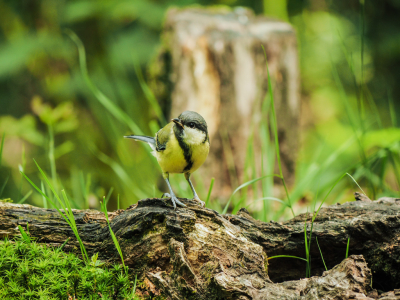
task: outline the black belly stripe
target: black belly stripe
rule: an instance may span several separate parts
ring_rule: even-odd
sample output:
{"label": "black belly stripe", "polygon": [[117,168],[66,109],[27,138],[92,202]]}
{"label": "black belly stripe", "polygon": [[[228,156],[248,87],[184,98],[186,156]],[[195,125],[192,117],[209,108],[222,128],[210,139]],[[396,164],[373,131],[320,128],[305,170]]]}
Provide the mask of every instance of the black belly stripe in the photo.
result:
{"label": "black belly stripe", "polygon": [[191,148],[183,141],[182,132],[182,131],[179,126],[174,126],[174,132],[175,136],[177,139],[180,146],[183,151],[184,157],[187,164],[183,171],[183,172],[188,171],[192,168],[193,165],[192,154]]}

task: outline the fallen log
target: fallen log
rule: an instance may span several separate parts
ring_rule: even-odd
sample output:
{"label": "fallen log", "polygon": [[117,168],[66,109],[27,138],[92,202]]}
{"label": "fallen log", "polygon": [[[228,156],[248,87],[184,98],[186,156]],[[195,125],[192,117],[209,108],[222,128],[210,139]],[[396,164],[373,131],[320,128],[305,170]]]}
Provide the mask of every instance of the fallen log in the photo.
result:
{"label": "fallen log", "polygon": [[[181,199],[188,206],[174,211],[169,200],[155,198],[142,200],[127,209],[109,213],[112,229],[117,237],[123,253],[125,262],[142,280],[141,291],[144,295],[161,295],[169,299],[396,299],[396,289],[400,288],[399,247],[399,233],[400,199],[386,198],[375,201],[359,201],[326,207],[321,209],[313,224],[310,253],[311,261],[311,275],[319,276],[305,279],[305,261],[289,258],[266,259],[276,255],[293,255],[305,258],[304,228],[306,223],[308,237],[310,235],[312,214],[303,214],[283,223],[272,222],[264,223],[253,219],[244,208],[236,215],[221,215],[211,209],[200,207],[193,200]],[[39,242],[54,246],[61,246],[67,238],[71,238],[63,250],[79,254],[79,246],[72,231],[56,210],[0,202],[0,238],[7,236],[11,238],[19,235],[17,224],[25,227],[29,222],[29,233]],[[111,237],[103,213],[93,210],[73,210],[79,233],[89,254],[99,253],[99,258],[106,261],[119,261],[119,256]],[[324,272],[321,256],[314,240],[317,236],[324,259],[329,271]],[[344,260],[349,236],[350,240],[349,253],[355,254]]]}

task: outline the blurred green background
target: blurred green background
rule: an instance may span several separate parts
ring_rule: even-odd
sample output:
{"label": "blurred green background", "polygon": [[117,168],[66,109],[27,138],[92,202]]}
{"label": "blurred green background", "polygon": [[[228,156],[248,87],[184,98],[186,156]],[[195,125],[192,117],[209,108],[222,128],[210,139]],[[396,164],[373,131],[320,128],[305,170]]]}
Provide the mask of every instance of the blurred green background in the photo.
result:
{"label": "blurred green background", "polygon": [[[400,0],[361,1],[287,0],[192,0],[70,1],[50,0],[24,1],[0,0],[0,136],[5,135],[0,171],[0,198],[42,206],[48,205],[20,174],[21,169],[40,187],[42,180],[32,158],[48,173],[57,189],[65,188],[76,208],[99,207],[99,200],[107,195],[109,209],[125,208],[142,198],[162,195],[156,186],[161,174],[147,148],[121,138],[132,131],[132,121],[146,134],[153,135],[162,124],[146,96],[138,79],[155,56],[159,45],[165,11],[172,6],[205,5],[246,6],[252,8],[256,13],[286,20],[291,23],[298,33],[302,94],[302,144],[297,164],[296,181],[290,192],[296,213],[310,209],[311,203],[320,202],[341,175],[348,171],[372,199],[381,196],[398,196],[400,179],[399,170],[400,132],[398,128],[400,87],[400,31]],[[92,81],[108,99],[101,102],[88,86],[80,70],[77,48],[64,29],[71,29],[81,39],[86,50],[89,75]],[[347,176],[341,180],[327,199],[327,203],[350,201],[358,186]],[[184,178],[173,176],[172,185],[180,196],[192,196]],[[200,198],[206,199],[211,178],[195,178]],[[278,202],[277,213],[263,214],[264,220],[286,217]],[[223,206],[217,199],[210,199],[209,206],[221,211]],[[244,190],[240,197],[247,197]]]}

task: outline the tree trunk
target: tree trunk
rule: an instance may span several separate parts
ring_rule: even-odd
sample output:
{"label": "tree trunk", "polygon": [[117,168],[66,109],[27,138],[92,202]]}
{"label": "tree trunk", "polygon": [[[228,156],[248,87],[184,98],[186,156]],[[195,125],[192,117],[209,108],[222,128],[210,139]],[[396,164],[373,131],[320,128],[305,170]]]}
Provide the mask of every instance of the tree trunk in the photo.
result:
{"label": "tree trunk", "polygon": [[[305,257],[304,234],[305,223],[309,236],[311,227],[311,214],[303,214],[283,223],[265,223],[255,220],[243,209],[236,215],[221,215],[210,209],[200,207],[193,200],[181,199],[188,207],[174,210],[169,200],[155,198],[141,200],[130,208],[110,213],[111,226],[119,241],[126,263],[144,283],[139,291],[144,295],[161,295],[169,299],[400,299],[396,289],[400,288],[400,218],[400,199],[386,198],[375,201],[359,201],[322,208],[313,223],[311,250],[311,274],[319,277],[304,279],[306,266],[304,261],[292,258],[275,258],[267,261],[267,256],[286,255]],[[29,232],[38,242],[58,247],[71,237],[64,250],[79,254],[79,247],[72,231],[56,210],[0,202],[0,237],[13,237],[19,235],[17,225],[25,226],[29,222]],[[92,210],[73,210],[80,235],[90,255],[98,252],[101,260],[120,261],[102,213]],[[324,259],[329,271],[325,272],[315,238],[317,237]],[[350,238],[349,254],[354,254],[344,261],[348,239]],[[371,270],[373,287],[381,293],[395,290],[385,295],[371,289]]]}
{"label": "tree trunk", "polygon": [[164,27],[162,48],[156,62],[152,65],[151,73],[154,80],[151,88],[164,105],[168,116],[177,117],[183,110],[193,110],[198,112],[207,120],[211,145],[209,157],[199,172],[215,178],[214,194],[218,193],[219,199],[229,197],[230,191],[243,179],[245,163],[249,144],[253,147],[252,154],[256,161],[251,165],[261,177],[261,155],[265,156],[263,160],[264,167],[269,169],[263,173],[273,173],[275,164],[265,153],[272,153],[274,148],[261,141],[260,136],[268,140],[266,128],[261,128],[261,124],[268,126],[268,107],[263,104],[268,91],[268,78],[263,46],[266,52],[274,89],[274,97],[278,122],[278,131],[284,176],[290,184],[294,178],[294,168],[298,145],[300,104],[299,83],[299,73],[296,34],[290,24],[284,22],[263,17],[255,17],[250,9],[241,8],[231,9],[216,7],[207,9],[201,8],[173,9],[168,11]]}

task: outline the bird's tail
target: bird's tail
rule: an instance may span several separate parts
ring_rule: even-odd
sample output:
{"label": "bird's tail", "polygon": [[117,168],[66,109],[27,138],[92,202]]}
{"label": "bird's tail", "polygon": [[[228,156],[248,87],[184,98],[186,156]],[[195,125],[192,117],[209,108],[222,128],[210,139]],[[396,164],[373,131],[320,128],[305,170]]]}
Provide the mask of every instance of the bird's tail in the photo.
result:
{"label": "bird's tail", "polygon": [[131,135],[127,136],[124,136],[124,138],[128,138],[133,139],[138,141],[142,141],[148,143],[153,150],[156,150],[156,143],[154,138],[152,137],[146,136]]}

